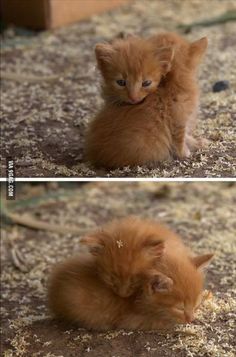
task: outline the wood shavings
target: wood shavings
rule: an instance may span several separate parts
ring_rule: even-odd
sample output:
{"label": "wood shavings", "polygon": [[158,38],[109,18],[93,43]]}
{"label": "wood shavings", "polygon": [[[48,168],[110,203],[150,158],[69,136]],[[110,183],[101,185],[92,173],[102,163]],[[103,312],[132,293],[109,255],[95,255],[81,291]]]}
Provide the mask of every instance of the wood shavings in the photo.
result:
{"label": "wood shavings", "polygon": [[123,247],[124,245],[123,241],[119,240],[116,241],[116,242],[119,249]]}
{"label": "wood shavings", "polygon": [[16,73],[2,72],[1,75],[1,80],[7,80],[23,82],[39,82],[54,81],[59,79],[61,77],[56,75],[44,77],[36,77],[38,76],[20,74]]}
{"label": "wood shavings", "polygon": [[[122,217],[127,214],[140,215],[145,218],[159,220],[159,212],[167,212],[161,218],[162,222],[169,225],[180,234],[196,254],[211,252],[216,254],[207,273],[207,284],[203,296],[203,302],[196,315],[196,319],[191,325],[180,325],[168,331],[109,331],[102,333],[90,332],[79,327],[61,325],[49,316],[46,305],[46,290],[48,274],[54,264],[72,254],[76,254],[79,247],[79,236],[36,230],[34,232],[26,227],[17,225],[3,228],[2,240],[3,250],[2,292],[3,308],[3,342],[8,338],[10,342],[5,346],[6,356],[15,356],[17,348],[10,343],[16,335],[19,340],[26,332],[30,335],[25,340],[31,344],[26,346],[28,355],[60,355],[59,350],[64,357],[68,353],[84,354],[86,348],[91,348],[90,353],[98,354],[98,349],[109,355],[107,348],[112,348],[114,355],[125,354],[131,344],[135,346],[144,354],[175,356],[212,357],[219,356],[234,357],[234,339],[236,300],[236,291],[234,285],[236,275],[235,248],[235,205],[234,201],[236,186],[218,182],[166,183],[172,195],[163,199],[153,199],[153,195],[158,189],[159,183],[140,182],[126,183],[113,182],[112,184],[105,182],[97,182],[74,188],[73,195],[63,195],[63,201],[58,194],[54,199],[52,205],[40,205],[30,214],[40,216],[40,220],[47,222],[58,222],[65,226],[81,226],[88,232],[91,228],[106,222],[115,216]],[[9,256],[9,240],[13,242],[30,268],[26,273],[14,268]],[[22,199],[30,196],[29,189],[17,190]],[[32,210],[25,207],[13,210],[18,214]],[[193,219],[194,213],[201,211],[202,221]],[[59,182],[57,187],[49,189],[48,194],[53,190],[60,190]]]}
{"label": "wood shavings", "polygon": [[13,246],[10,250],[13,264],[14,264],[14,266],[22,272],[27,272],[29,268],[27,266],[25,260],[20,252],[17,248]]}

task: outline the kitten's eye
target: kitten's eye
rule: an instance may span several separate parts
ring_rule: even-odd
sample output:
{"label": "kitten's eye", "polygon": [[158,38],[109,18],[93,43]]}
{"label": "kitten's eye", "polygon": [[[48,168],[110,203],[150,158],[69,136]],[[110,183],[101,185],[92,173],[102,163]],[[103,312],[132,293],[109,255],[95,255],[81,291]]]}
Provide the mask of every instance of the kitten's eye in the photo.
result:
{"label": "kitten's eye", "polygon": [[145,87],[147,87],[151,85],[152,81],[150,80],[146,80],[142,82],[142,86]]}
{"label": "kitten's eye", "polygon": [[126,86],[126,81],[122,79],[118,80],[115,82],[120,86]]}

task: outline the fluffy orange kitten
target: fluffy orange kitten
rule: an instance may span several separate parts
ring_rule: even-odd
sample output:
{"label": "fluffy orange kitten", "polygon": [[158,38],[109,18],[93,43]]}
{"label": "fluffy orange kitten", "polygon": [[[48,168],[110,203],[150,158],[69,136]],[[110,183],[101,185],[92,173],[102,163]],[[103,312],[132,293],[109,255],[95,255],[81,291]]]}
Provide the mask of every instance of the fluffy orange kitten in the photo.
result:
{"label": "fluffy orange kitten", "polygon": [[99,44],[96,48],[97,61],[104,80],[104,90],[105,104],[89,127],[87,135],[86,150],[87,158],[96,165],[111,168],[116,168],[125,166],[146,165],[152,166],[161,161],[169,159],[174,156],[182,158],[190,155],[190,150],[195,149],[198,145],[197,141],[192,137],[192,131],[194,127],[198,102],[198,89],[196,71],[207,46],[207,39],[203,38],[193,43],[188,42],[176,34],[168,33],[152,37],[147,40],[131,37],[121,40],[116,40],[111,44]]}
{"label": "fluffy orange kitten", "polygon": [[101,279],[118,295],[125,297],[132,295],[142,284],[150,270],[154,268],[156,260],[163,254],[165,237],[174,235],[168,229],[156,223],[134,217],[128,217],[123,219],[115,220],[80,240],[83,247],[87,247],[89,252],[94,256],[98,273]]}
{"label": "fluffy orange kitten", "polygon": [[[182,323],[191,322],[194,318],[194,313],[201,303],[204,278],[202,268],[208,264],[212,258],[211,254],[195,257],[189,257],[189,251],[184,246],[179,238],[167,230],[160,228],[159,235],[164,234],[163,241],[164,249],[157,249],[162,252],[153,263],[152,268],[144,271],[139,284],[135,287],[132,295],[127,294],[124,298],[117,294],[117,281],[115,287],[103,274],[111,275],[115,265],[119,265],[117,272],[132,275],[128,268],[139,264],[139,254],[128,254],[128,244],[133,249],[133,239],[126,240],[120,236],[120,231],[117,225],[111,236],[104,236],[101,242],[98,238],[99,243],[90,245],[90,251],[96,254],[103,251],[104,266],[92,254],[84,253],[57,266],[52,274],[49,287],[49,306],[56,316],[72,322],[77,322],[88,328],[103,330],[114,328],[135,329],[155,329],[168,327],[176,323]],[[142,236],[146,230],[149,221],[144,221],[144,225],[139,236],[135,236],[137,240],[145,241]],[[111,235],[113,223],[105,229]],[[154,228],[158,235],[158,226],[154,223],[149,222]],[[134,262],[128,261],[131,257],[138,260]],[[112,238],[117,229],[118,237]],[[142,247],[143,254],[146,255],[146,248]],[[118,278],[118,285],[123,282]],[[111,256],[116,262],[111,260]],[[110,239],[114,242],[109,243]],[[118,238],[119,244],[116,244]],[[126,278],[123,283],[126,284]]]}

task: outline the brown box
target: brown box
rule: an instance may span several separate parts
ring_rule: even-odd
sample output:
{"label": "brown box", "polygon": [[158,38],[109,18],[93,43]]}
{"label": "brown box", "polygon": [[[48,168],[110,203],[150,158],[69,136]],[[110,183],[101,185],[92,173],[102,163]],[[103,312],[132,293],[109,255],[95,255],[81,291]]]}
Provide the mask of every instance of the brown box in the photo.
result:
{"label": "brown box", "polygon": [[51,29],[72,23],[88,17],[113,8],[123,4],[131,0],[1,0],[1,15],[4,23],[17,25],[15,26],[28,27],[34,29]]}

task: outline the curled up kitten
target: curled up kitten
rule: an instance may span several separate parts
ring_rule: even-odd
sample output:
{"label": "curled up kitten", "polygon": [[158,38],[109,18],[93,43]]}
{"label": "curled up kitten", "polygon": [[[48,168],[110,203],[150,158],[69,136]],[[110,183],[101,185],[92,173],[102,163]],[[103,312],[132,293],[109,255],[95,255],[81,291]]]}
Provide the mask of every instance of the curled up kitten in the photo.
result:
{"label": "curled up kitten", "polygon": [[[143,221],[143,227],[141,227],[142,220],[137,219],[136,223],[142,229],[139,236],[136,232],[135,239],[146,242],[151,231],[150,241],[153,241],[153,230],[156,231],[156,238],[159,243],[153,245],[153,250],[157,248],[158,254],[156,261],[152,261],[152,266],[141,262],[141,266],[145,266],[143,274],[139,275],[140,281],[124,294],[119,295],[121,290],[116,288],[122,283],[127,288],[127,281],[131,281],[132,272],[127,269],[139,264],[139,259],[142,254],[145,256],[152,245],[148,246],[141,244],[141,254],[137,253],[128,255],[128,248],[135,249],[134,241],[120,234],[124,234],[124,228],[118,229],[119,220],[106,227],[102,240],[99,231],[90,236],[97,236],[97,240],[86,238],[82,244],[88,244],[89,250],[56,266],[51,276],[49,287],[49,305],[55,316],[71,322],[78,323],[87,328],[102,330],[119,328],[149,330],[169,327],[177,323],[185,323],[193,321],[195,312],[201,304],[204,280],[203,267],[208,265],[213,255],[209,254],[195,257],[191,257],[190,252],[175,234],[153,222]],[[115,285],[105,274],[112,276],[115,265],[119,274],[127,274],[127,279],[116,280]],[[132,235],[133,228],[129,230],[128,225],[134,218],[122,222],[127,224],[127,235]],[[107,261],[102,264],[95,258],[94,254],[103,254],[102,260]],[[113,245],[117,239],[116,230],[121,243]],[[138,261],[129,261],[130,256]],[[159,234],[163,236],[161,243]],[[141,237],[147,233],[147,238]],[[146,228],[150,225],[150,231]],[[111,257],[117,261],[111,261]]]}
{"label": "curled up kitten", "polygon": [[172,232],[165,227],[153,222],[135,217],[130,216],[126,218],[114,220],[88,235],[81,238],[80,243],[82,248],[90,252],[94,259],[100,279],[108,286],[112,289],[114,293],[122,297],[127,297],[132,295],[143,283],[149,273],[149,271],[155,267],[155,263],[159,257],[163,254],[164,246],[164,237],[171,236]]}
{"label": "curled up kitten", "polygon": [[98,44],[95,51],[99,68],[103,77],[103,95],[106,103],[89,126],[86,141],[86,158],[96,165],[110,168],[141,165],[152,166],[163,160],[168,160],[175,156],[179,158],[188,157],[191,150],[196,149],[199,145],[192,135],[192,131],[195,126],[198,101],[198,88],[196,72],[207,46],[207,38],[190,43],[176,34],[169,33],[154,36],[146,40],[135,37],[129,37],[125,39],[114,40],[113,44]]}

